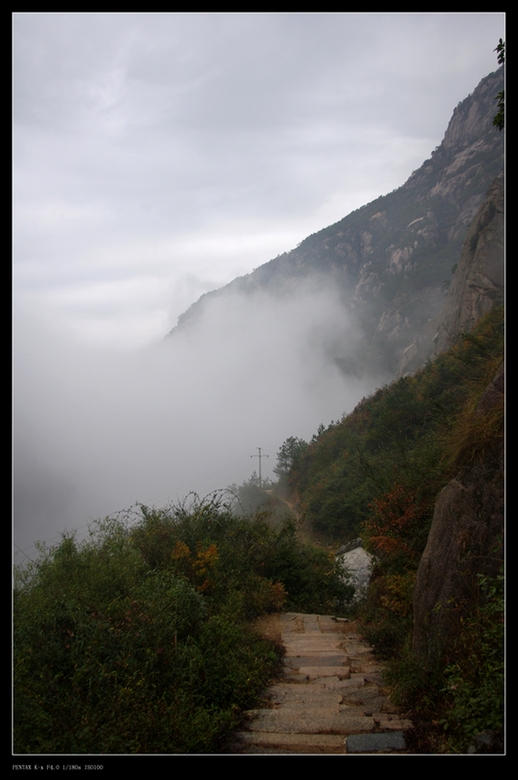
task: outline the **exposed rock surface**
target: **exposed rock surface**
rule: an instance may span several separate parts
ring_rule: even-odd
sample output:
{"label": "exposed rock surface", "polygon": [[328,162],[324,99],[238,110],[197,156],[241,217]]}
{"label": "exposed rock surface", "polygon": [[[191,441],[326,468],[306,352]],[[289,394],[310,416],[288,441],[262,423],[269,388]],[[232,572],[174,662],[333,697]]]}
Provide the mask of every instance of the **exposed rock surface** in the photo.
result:
{"label": "exposed rock surface", "polygon": [[495,305],[503,302],[504,278],[504,191],[503,174],[495,180],[468,231],[459,262],[447,298],[444,309],[439,321],[439,327],[436,339],[436,354],[448,349],[454,342],[457,334],[471,331],[477,321]]}
{"label": "exposed rock surface", "polygon": [[344,571],[348,582],[354,586],[354,592],[353,601],[359,601],[366,595],[372,572],[373,566],[372,556],[363,548],[361,539],[357,538],[337,551],[336,557]]}
{"label": "exposed rock surface", "polygon": [[[483,459],[476,459],[460,471],[441,492],[436,502],[432,524],[426,546],[418,568],[413,602],[414,618],[413,648],[416,653],[423,658],[432,657],[444,648],[446,637],[449,641],[459,633],[462,617],[477,604],[480,597],[477,574],[495,576],[499,572],[503,557],[504,511],[504,480],[502,442],[497,439],[483,453]],[[504,369],[503,364],[480,400],[476,412],[480,417],[489,415],[494,410],[503,407]]]}
{"label": "exposed rock surface", "polygon": [[[458,263],[466,232],[493,181],[503,170],[503,135],[492,124],[495,108],[495,96],[503,87],[502,68],[483,79],[471,95],[461,102],[454,111],[442,143],[403,186],[350,214],[335,224],[305,239],[296,249],[283,254],[217,291],[205,295],[179,318],[178,327],[184,328],[197,321],[209,300],[232,293],[251,295],[265,291],[275,296],[292,295],[301,281],[314,286],[331,283],[340,293],[344,306],[356,322],[356,332],[362,333],[358,341],[333,339],[319,346],[344,372],[358,375],[375,367],[395,374],[417,370],[431,354],[439,316],[445,300],[444,284],[450,280],[452,267]],[[497,280],[492,273],[487,276],[496,284]]]}

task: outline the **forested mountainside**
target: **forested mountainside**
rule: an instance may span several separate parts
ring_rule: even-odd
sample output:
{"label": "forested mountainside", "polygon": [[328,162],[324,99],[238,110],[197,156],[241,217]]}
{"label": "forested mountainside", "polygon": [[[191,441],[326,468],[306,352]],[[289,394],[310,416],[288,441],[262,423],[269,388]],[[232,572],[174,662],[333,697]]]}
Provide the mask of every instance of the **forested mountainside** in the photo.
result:
{"label": "forested mountainside", "polygon": [[417,372],[400,378],[361,401],[352,413],[316,433],[309,444],[292,437],[281,448],[278,488],[296,508],[305,528],[312,527],[320,539],[337,545],[359,536],[375,562],[368,597],[360,609],[364,633],[388,664],[388,678],[395,700],[411,715],[417,728],[414,733],[416,752],[503,752],[504,685],[504,572],[504,327],[502,306],[494,306],[471,331],[458,338],[456,344]]}
{"label": "forested mountainside", "polygon": [[383,367],[395,380],[359,403],[352,413],[326,427],[322,424],[309,443],[292,436],[282,446],[278,455],[276,491],[295,507],[298,518],[323,541],[339,545],[360,535],[375,564],[367,601],[359,608],[364,632],[388,664],[387,676],[395,700],[413,717],[416,752],[502,752],[504,735],[503,574],[504,526],[504,218],[503,134],[493,122],[503,78],[502,69],[484,78],[473,93],[456,107],[442,143],[404,185],[305,240],[296,248],[215,293],[205,296],[180,318],[178,328],[186,327],[202,313],[206,301],[234,290],[251,296],[262,288],[278,295],[289,295],[300,279],[332,279],[362,335],[352,348],[345,343],[331,356],[346,374],[360,375],[374,365]]}
{"label": "forested mountainside", "polygon": [[[445,454],[445,443],[472,393],[481,393],[493,378],[503,360],[503,323],[501,307],[494,307],[472,332],[463,336],[455,346],[414,374],[399,378],[361,401],[351,413],[326,427],[322,426],[308,444],[292,437],[281,449],[283,459],[277,471],[281,479],[281,486],[297,499],[300,512],[314,528],[326,537],[344,543],[358,536],[364,524],[372,515],[373,504],[403,475],[405,484],[410,480],[418,494],[420,510],[430,519],[436,495],[450,477],[448,459]],[[426,540],[430,525],[419,523],[422,545]]]}
{"label": "forested mountainside", "polygon": [[417,752],[503,752],[504,654],[504,432],[503,181],[498,177],[476,214],[460,254],[460,260],[439,323],[435,353],[425,366],[392,382],[361,401],[350,415],[324,429],[322,425],[309,444],[292,437],[281,448],[278,471],[280,489],[286,492],[301,518],[323,538],[344,542],[360,535],[375,562],[368,598],[361,611],[365,631],[378,653],[390,659],[388,674],[394,698],[414,716]]}
{"label": "forested mountainside", "polygon": [[274,259],[217,291],[204,295],[180,317],[177,328],[185,328],[202,313],[210,299],[233,292],[250,295],[262,290],[288,297],[301,279],[309,280],[317,287],[322,278],[331,279],[340,292],[344,307],[353,314],[362,335],[354,344],[335,345],[332,357],[345,373],[359,375],[375,366],[395,375],[416,369],[430,356],[447,288],[450,284],[468,228],[493,181],[503,170],[503,137],[493,123],[496,96],[503,87],[503,73],[501,68],[483,79],[471,95],[457,106],[440,145],[403,186],[348,215],[340,221],[306,238],[297,248]]}
{"label": "forested mountainside", "polygon": [[[287,297],[302,277],[318,285],[322,276],[333,279],[363,332],[360,341],[331,355],[346,373],[360,373],[380,360],[395,379],[360,402],[351,414],[317,430],[309,443],[291,436],[279,450],[276,486],[253,482],[254,513],[213,497],[160,510],[143,506],[96,524],[82,544],[67,534],[55,548],[41,548],[40,560],[16,570],[14,600],[14,748],[17,753],[223,753],[229,737],[277,667],[281,649],[252,632],[249,621],[266,612],[283,609],[344,614],[359,620],[363,633],[386,663],[391,696],[416,726],[407,736],[409,753],[502,753],[504,729],[504,364],[502,135],[492,124],[503,73],[488,76],[455,111],[442,144],[404,186],[305,240],[299,247],[201,300],[181,316],[178,328],[188,328],[211,298],[236,290],[250,296],[261,290]],[[332,552],[336,546],[360,535],[375,564],[367,598],[357,605]],[[296,518],[317,531],[325,545],[306,544],[299,535]],[[286,523],[286,504],[296,510]]]}
{"label": "forested mountainside", "polygon": [[[499,753],[504,750],[504,389],[504,184],[501,172],[495,177],[475,212],[469,214],[468,199],[459,211],[459,222],[450,224],[449,236],[461,235],[459,223],[471,221],[462,246],[453,253],[455,242],[442,244],[456,270],[442,306],[405,349],[400,338],[398,378],[359,403],[351,414],[318,430],[309,443],[291,436],[280,449],[278,463],[279,488],[297,508],[298,516],[323,539],[341,544],[359,536],[373,557],[374,568],[368,596],[360,611],[364,630],[377,652],[388,660],[387,677],[394,699],[413,717],[416,752],[476,752]],[[434,294],[432,267],[427,280],[410,291],[409,281],[416,278],[411,269],[401,271],[401,284],[394,299],[408,303],[426,289]],[[439,153],[443,154],[458,142],[461,124],[475,107],[465,102],[456,110]],[[462,168],[463,154],[438,178],[434,190],[444,200],[457,186],[449,174]],[[433,157],[404,186],[411,188],[426,179],[434,163]],[[393,348],[412,317],[409,313],[392,331]],[[375,328],[374,341],[380,336],[380,322],[392,319],[387,307]],[[388,268],[379,261],[374,278],[379,282]],[[464,124],[472,153],[478,143]],[[428,245],[428,259],[441,260]],[[418,269],[417,251],[408,253]],[[383,285],[376,304],[383,305]]]}

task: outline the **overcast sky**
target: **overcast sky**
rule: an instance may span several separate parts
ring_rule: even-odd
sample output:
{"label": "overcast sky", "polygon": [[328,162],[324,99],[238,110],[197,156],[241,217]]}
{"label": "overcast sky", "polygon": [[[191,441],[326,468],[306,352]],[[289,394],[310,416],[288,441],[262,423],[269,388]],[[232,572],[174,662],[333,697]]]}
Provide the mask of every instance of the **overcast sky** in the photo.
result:
{"label": "overcast sky", "polygon": [[[41,438],[43,453],[24,460],[38,461],[42,486],[41,462],[49,457],[35,386],[55,400],[67,382],[52,366],[96,352],[113,365],[120,356],[159,343],[183,311],[202,294],[250,271],[373,199],[401,185],[441,141],[454,108],[497,66],[495,46],[505,36],[503,12],[458,14],[338,13],[195,13],[151,14],[17,13],[13,14],[14,174],[14,301],[15,409],[25,421],[33,416],[33,433],[19,424],[19,440]],[[56,474],[69,459],[61,443],[53,444],[61,452]],[[160,486],[148,486],[152,498]]]}

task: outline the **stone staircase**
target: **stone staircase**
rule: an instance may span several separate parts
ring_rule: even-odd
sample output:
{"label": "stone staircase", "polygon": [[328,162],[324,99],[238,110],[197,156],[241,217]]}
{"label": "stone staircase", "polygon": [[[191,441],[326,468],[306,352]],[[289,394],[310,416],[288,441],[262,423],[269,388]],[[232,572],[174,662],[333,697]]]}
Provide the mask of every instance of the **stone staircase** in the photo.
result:
{"label": "stone staircase", "polygon": [[245,728],[236,735],[230,752],[245,754],[269,754],[406,753],[404,732],[411,728],[411,722],[400,718],[395,707],[391,705],[381,679],[381,667],[374,659],[371,647],[365,643],[346,621],[329,616],[286,613],[280,617],[282,642],[286,650],[282,679],[266,690],[262,708],[248,712]]}

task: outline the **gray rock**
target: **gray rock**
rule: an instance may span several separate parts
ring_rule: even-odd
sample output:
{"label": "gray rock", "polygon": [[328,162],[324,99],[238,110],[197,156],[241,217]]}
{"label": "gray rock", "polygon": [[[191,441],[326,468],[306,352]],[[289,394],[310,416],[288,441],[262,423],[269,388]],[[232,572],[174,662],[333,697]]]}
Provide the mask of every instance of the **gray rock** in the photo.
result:
{"label": "gray rock", "polygon": [[385,733],[377,733],[359,734],[351,735],[347,737],[346,745],[348,753],[370,753],[391,750],[404,750],[406,746],[404,734],[399,731]]}
{"label": "gray rock", "polygon": [[495,305],[503,302],[504,278],[504,186],[502,174],[493,182],[468,231],[463,247],[460,260],[453,278],[439,323],[435,351],[436,355],[452,346],[459,333],[471,331],[478,320],[483,316]]}
{"label": "gray rock", "polygon": [[365,597],[366,595],[373,567],[373,558],[361,545],[361,538],[349,544],[355,544],[355,547],[337,555],[337,557],[344,572],[345,578],[348,583],[352,584],[355,590],[353,601],[358,601]]}
{"label": "gray rock", "polygon": [[[478,602],[480,598],[477,575],[497,576],[503,559],[504,509],[504,470],[502,445],[497,443],[485,450],[483,460],[466,466],[446,485],[437,498],[430,532],[417,572],[413,603],[414,619],[413,650],[422,659],[431,658],[444,650],[446,639],[451,642],[460,630],[463,618]],[[502,364],[494,379],[483,394],[476,411],[479,415],[485,415],[502,402],[504,368]]]}

